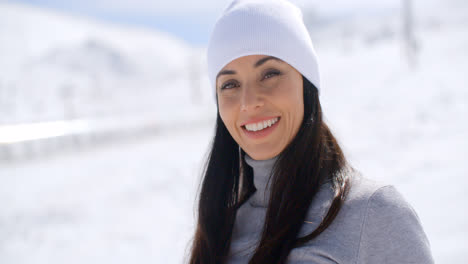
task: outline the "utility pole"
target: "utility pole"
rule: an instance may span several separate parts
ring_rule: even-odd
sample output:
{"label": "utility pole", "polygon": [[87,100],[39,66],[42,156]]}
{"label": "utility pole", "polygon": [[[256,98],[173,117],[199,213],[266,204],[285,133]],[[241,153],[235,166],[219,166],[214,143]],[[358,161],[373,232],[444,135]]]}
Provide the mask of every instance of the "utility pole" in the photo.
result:
{"label": "utility pole", "polygon": [[407,60],[408,64],[410,68],[415,69],[418,63],[417,59],[419,46],[416,39],[415,34],[414,12],[413,9],[413,0],[402,0],[402,4],[403,8],[402,13],[403,13],[402,17],[403,21],[403,42],[404,50]]}

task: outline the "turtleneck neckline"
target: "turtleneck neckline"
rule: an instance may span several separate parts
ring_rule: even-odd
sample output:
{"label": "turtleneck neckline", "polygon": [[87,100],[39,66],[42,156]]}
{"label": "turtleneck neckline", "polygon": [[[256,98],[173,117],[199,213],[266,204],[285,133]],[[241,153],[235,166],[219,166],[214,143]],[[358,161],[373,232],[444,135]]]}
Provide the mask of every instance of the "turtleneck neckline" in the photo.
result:
{"label": "turtleneck neckline", "polygon": [[[262,207],[267,208],[271,191],[271,187],[272,183],[267,184],[272,175],[272,170],[278,158],[278,156],[265,160],[256,160],[252,158],[247,154],[245,154],[245,160],[248,165],[253,168],[253,181],[254,185],[257,190],[248,200],[251,206],[256,207]],[[330,182],[325,182],[320,188],[320,189],[311,205],[313,208],[313,210],[323,210],[329,206],[329,202],[333,199],[334,191]]]}
{"label": "turtleneck neckline", "polygon": [[[252,206],[261,207],[267,207],[270,195],[271,187],[271,181],[269,185],[268,183],[271,176],[273,167],[278,158],[278,156],[265,160],[256,160],[252,158],[246,153],[245,158],[246,163],[253,169],[253,179],[254,185],[257,190],[252,196],[249,200],[249,202]],[[267,189],[267,183],[269,186]]]}

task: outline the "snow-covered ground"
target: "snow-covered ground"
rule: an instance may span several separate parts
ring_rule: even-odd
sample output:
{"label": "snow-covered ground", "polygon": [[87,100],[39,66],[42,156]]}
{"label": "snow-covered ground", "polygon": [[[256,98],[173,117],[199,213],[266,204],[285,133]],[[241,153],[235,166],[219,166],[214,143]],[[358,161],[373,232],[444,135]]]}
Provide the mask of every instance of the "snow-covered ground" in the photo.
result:
{"label": "snow-covered ground", "polygon": [[[467,4],[459,0],[441,1],[416,1],[416,6],[431,2],[418,17],[417,37],[420,49],[415,69],[406,64],[401,40],[397,37],[371,42],[354,40],[350,50],[341,39],[334,42],[320,42],[317,47],[323,78],[321,98],[326,119],[341,143],[350,162],[366,176],[394,184],[414,207],[422,222],[431,244],[436,263],[459,264],[468,262],[468,213],[465,205],[468,200],[468,121],[468,91],[466,87],[468,63]],[[212,123],[191,127],[171,127],[154,136],[82,150],[26,162],[0,163],[0,263],[181,263],[193,229],[193,207],[203,160],[212,134]],[[15,85],[30,91],[30,84],[41,83],[42,69],[38,66],[22,66],[18,58],[22,56],[32,63],[44,59],[48,76],[58,79],[63,68],[75,77],[77,71],[62,66],[63,61],[70,62],[69,53],[83,52],[93,58],[96,51],[107,59],[108,49],[101,50],[103,43],[109,43],[120,54],[134,65],[145,65],[147,56],[168,56],[167,49],[183,46],[159,44],[163,52],[159,55],[150,51],[161,36],[157,34],[97,25],[90,22],[72,23],[70,18],[10,4],[0,4],[0,21],[4,21],[0,36],[1,57],[17,63],[11,65],[0,59],[0,91],[11,94]],[[138,104],[142,96],[136,95],[125,102],[125,95],[131,95],[130,87],[145,82],[145,93],[158,85],[158,80],[147,73],[154,67],[164,70],[169,69],[151,61],[151,65],[137,68],[144,70],[132,77],[122,77],[129,82],[119,88],[121,93],[116,101],[90,98],[76,114],[85,115],[99,112],[94,103],[105,102],[105,111],[154,112],[156,120],[184,121],[184,111],[210,119],[206,108],[215,111],[208,89],[203,90],[202,107],[192,104],[188,90],[193,80],[186,75],[162,88],[165,92],[155,92]],[[6,42],[20,27],[32,28],[28,34],[34,34],[35,16],[56,21],[68,21],[59,32],[77,34],[75,38],[66,37],[52,45],[49,39],[60,38],[60,34],[45,37],[41,34],[23,38],[38,44]],[[110,65],[103,62],[95,72],[102,76],[104,96],[113,89],[107,86],[119,82],[121,77],[105,73]],[[121,31],[127,36],[138,35],[140,49],[126,42],[133,38],[121,37]],[[18,120],[26,120],[36,113],[34,108],[18,115]],[[171,69],[187,69],[181,61],[169,56],[175,66]],[[19,44],[25,54],[7,53]],[[99,35],[99,41],[89,44],[86,38]],[[54,55],[43,57],[43,51],[55,48]],[[74,47],[62,54],[57,47]],[[198,80],[201,87],[208,87],[204,78]],[[24,71],[29,74],[25,80],[18,77]],[[91,28],[100,29],[99,34],[90,34]],[[8,114],[3,114],[3,123],[8,121]],[[90,61],[81,61],[86,69]],[[150,100],[158,100],[154,109]],[[126,110],[119,109],[119,105],[129,106]],[[336,36],[335,32],[327,32],[327,36]],[[138,56],[136,50],[147,51]],[[41,117],[50,118],[43,111]],[[51,22],[46,28],[57,25]],[[77,26],[90,23],[89,27]],[[3,20],[6,13],[10,19]]]}
{"label": "snow-covered ground", "polygon": [[137,141],[131,141],[105,148],[101,147],[91,151],[80,151],[27,163],[0,165],[1,184],[0,189],[0,264],[41,263],[182,263],[184,250],[193,231],[194,199],[201,167],[201,161],[206,150],[212,129],[206,126],[192,127],[189,131],[174,131],[168,130],[155,137]]}

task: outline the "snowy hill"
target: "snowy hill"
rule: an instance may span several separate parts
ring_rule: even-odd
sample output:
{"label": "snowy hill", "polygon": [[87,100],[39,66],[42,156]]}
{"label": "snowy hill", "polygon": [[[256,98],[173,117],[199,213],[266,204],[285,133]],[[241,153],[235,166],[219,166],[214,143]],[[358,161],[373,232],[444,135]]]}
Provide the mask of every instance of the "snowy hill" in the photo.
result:
{"label": "snowy hill", "polygon": [[0,81],[0,124],[106,116],[127,115],[159,112],[165,107],[168,98],[176,98],[184,105],[190,105],[197,100],[190,89],[199,89],[193,85],[186,85],[193,80],[194,73],[200,75],[200,53],[179,40],[166,34],[134,28],[110,25],[99,22],[23,5],[7,3],[0,3]]}
{"label": "snowy hill", "polygon": [[405,2],[411,2],[411,16],[416,31],[427,30],[435,30],[442,27],[466,27],[468,20],[468,6],[464,0],[426,0],[382,1],[378,2],[362,0],[352,2],[330,1],[314,1],[304,8],[304,20],[310,31],[312,39],[316,45],[327,47],[337,47],[343,50],[351,50],[357,45],[365,45],[369,46],[391,40],[401,39],[403,35],[403,28],[405,13]]}

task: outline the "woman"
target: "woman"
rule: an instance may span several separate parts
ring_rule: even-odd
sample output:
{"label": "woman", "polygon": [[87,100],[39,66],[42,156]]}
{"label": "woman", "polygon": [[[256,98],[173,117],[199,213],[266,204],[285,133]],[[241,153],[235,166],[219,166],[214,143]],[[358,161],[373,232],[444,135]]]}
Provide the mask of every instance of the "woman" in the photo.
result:
{"label": "woman", "polygon": [[189,263],[433,263],[429,245],[416,213],[393,186],[381,184],[362,177],[347,164],[341,148],[323,120],[319,97],[320,83],[317,59],[308,33],[303,23],[300,10],[285,0],[242,0],[232,2],[219,19],[212,34],[208,48],[208,68],[218,106],[215,134],[206,167],[199,199],[198,220]]}

